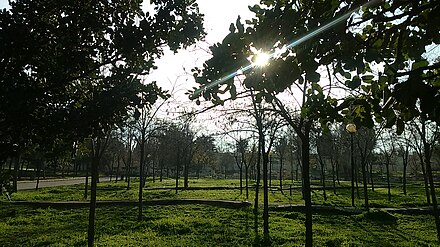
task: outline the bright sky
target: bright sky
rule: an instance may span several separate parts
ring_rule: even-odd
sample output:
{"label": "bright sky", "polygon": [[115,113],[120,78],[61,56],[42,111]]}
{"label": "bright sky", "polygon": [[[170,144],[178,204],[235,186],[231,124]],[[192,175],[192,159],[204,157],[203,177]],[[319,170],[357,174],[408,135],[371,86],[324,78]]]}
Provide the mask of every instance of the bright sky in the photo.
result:
{"label": "bright sky", "polygon": [[[200,42],[196,45],[186,50],[181,51],[177,54],[168,51],[163,58],[156,62],[158,69],[146,78],[146,82],[157,81],[159,85],[170,91],[175,83],[175,91],[179,97],[177,98],[186,97],[183,93],[195,86],[196,86],[190,72],[195,66],[201,66],[204,61],[210,58],[208,50],[210,45],[220,41],[229,33],[229,24],[235,22],[239,14],[242,18],[242,22],[253,17],[247,6],[251,5],[258,4],[259,0],[225,0],[221,1],[203,0],[197,0],[200,10],[205,16],[204,26],[207,33],[206,39]],[[0,0],[0,9],[9,8],[8,0]]]}
{"label": "bright sky", "polygon": [[217,42],[221,42],[224,37],[229,33],[229,27],[231,23],[234,23],[240,14],[242,21],[253,18],[252,12],[249,11],[248,6],[258,4],[259,0],[225,0],[221,1],[203,0],[198,0],[200,12],[204,14],[204,26],[207,33],[206,39],[200,42],[196,45],[186,50],[180,51],[177,55],[167,51],[166,56],[156,62],[158,69],[146,78],[147,81],[157,81],[159,85],[169,90],[175,85],[175,91],[178,97],[183,100],[180,96],[187,97],[182,95],[188,90],[197,85],[195,84],[190,71],[196,66],[202,66],[203,62],[210,58],[209,50],[209,46]]}

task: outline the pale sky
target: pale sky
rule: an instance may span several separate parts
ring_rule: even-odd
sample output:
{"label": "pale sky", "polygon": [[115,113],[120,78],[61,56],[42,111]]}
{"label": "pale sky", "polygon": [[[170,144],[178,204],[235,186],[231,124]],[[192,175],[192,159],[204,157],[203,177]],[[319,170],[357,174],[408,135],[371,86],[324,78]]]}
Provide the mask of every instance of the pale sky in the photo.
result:
{"label": "pale sky", "polygon": [[[207,35],[205,40],[200,42],[196,45],[186,50],[183,50],[174,55],[172,52],[166,52],[165,56],[161,59],[156,61],[156,66],[159,68],[146,78],[146,82],[157,81],[159,85],[169,90],[172,88],[172,84],[176,84],[175,93],[183,100],[179,95],[183,96],[185,92],[195,86],[194,80],[190,74],[190,70],[196,66],[201,66],[205,60],[209,59],[210,56],[208,52],[209,46],[216,42],[220,42],[229,32],[229,25],[235,22],[239,14],[242,18],[242,22],[253,17],[247,6],[251,5],[258,4],[259,0],[225,0],[221,1],[203,0],[197,0],[200,10],[205,16],[204,25]],[[0,0],[0,9],[9,8],[8,0]]]}
{"label": "pale sky", "polygon": [[172,84],[176,84],[175,90],[179,99],[185,100],[179,96],[196,85],[193,79],[190,70],[196,66],[202,66],[203,62],[210,58],[209,50],[209,46],[217,42],[221,42],[224,37],[229,33],[229,27],[231,23],[235,23],[236,19],[240,14],[242,22],[253,17],[252,13],[248,8],[249,5],[258,4],[259,0],[225,0],[221,1],[203,0],[198,0],[200,12],[204,14],[204,25],[207,35],[205,40],[200,42],[196,45],[186,50],[181,51],[177,54],[172,54],[172,52],[167,52],[165,57],[155,62],[158,69],[146,78],[147,81],[157,81],[159,85],[169,90],[172,88]]}

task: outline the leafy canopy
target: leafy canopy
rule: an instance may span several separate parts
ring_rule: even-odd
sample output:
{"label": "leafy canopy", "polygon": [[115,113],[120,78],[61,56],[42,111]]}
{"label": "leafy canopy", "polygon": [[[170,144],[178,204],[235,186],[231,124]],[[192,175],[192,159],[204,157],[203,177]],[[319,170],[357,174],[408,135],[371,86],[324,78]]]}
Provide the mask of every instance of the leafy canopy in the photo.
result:
{"label": "leafy canopy", "polygon": [[49,142],[57,137],[70,140],[77,140],[91,135],[98,136],[126,119],[128,109],[143,105],[149,105],[165,94],[155,83],[143,84],[136,75],[144,75],[155,69],[154,60],[162,56],[164,47],[168,47],[173,51],[187,47],[204,35],[202,24],[203,19],[194,0],[171,1],[161,0],[150,1],[154,6],[154,11],[145,14],[141,8],[142,1],[93,1],[17,0],[11,2],[11,10],[0,10],[0,142],[3,157],[22,150],[32,140],[39,142]]}

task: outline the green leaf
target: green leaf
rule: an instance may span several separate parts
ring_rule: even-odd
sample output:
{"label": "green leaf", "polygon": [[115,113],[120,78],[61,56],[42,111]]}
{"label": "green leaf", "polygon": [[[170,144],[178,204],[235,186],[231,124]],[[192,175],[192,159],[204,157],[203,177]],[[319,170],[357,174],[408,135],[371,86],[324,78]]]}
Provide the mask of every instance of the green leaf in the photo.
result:
{"label": "green leaf", "polygon": [[351,73],[347,72],[344,72],[344,77],[349,80],[351,79]]}
{"label": "green leaf", "polygon": [[230,32],[233,33],[234,33],[236,29],[233,23],[231,23],[229,29]]}
{"label": "green leaf", "polygon": [[372,45],[372,47],[377,49],[381,48],[384,41],[383,39],[377,39]]}
{"label": "green leaf", "polygon": [[361,81],[359,77],[357,76],[356,76],[352,79],[354,80],[348,80],[346,81],[346,85],[351,89],[355,89],[359,87],[361,85]]}
{"label": "green leaf", "polygon": [[306,75],[306,79],[310,81],[311,82],[319,82],[320,80],[320,74],[315,71],[311,71],[313,72],[308,72]]}
{"label": "green leaf", "polygon": [[362,80],[367,83],[370,83],[374,78],[374,76],[372,75],[364,75],[363,77],[362,75]]}
{"label": "green leaf", "polygon": [[415,70],[416,69],[425,67],[429,65],[428,61],[424,60],[423,60],[416,62],[412,64],[412,70]]}
{"label": "green leaf", "polygon": [[239,33],[244,33],[244,27],[240,20],[240,16],[239,15],[236,21],[236,26]]}

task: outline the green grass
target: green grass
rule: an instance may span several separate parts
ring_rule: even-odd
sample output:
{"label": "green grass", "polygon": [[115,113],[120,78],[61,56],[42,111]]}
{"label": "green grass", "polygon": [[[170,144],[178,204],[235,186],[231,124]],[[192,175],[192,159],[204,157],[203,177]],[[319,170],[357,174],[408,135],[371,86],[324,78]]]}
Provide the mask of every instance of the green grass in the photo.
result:
{"label": "green grass", "polygon": [[[227,209],[210,206],[190,205],[162,206],[145,207],[144,222],[137,222],[137,209],[128,207],[106,207],[98,208],[96,214],[96,246],[252,246],[255,239],[252,210],[248,208],[238,209]],[[314,224],[314,246],[437,246],[433,216],[424,216],[392,215],[381,212],[372,212],[359,215],[349,216],[329,214],[315,214],[313,218]],[[12,206],[6,203],[0,203],[0,246],[86,246],[87,219],[88,209],[37,209],[21,206]],[[270,212],[270,229],[272,246],[304,246],[304,215],[296,212]],[[259,235],[262,235],[261,215],[260,213]]]}
{"label": "green grass", "polygon": [[[230,209],[200,205],[178,205],[176,206],[145,206],[144,222],[137,222],[137,207],[98,207],[96,214],[96,246],[253,246],[255,239],[252,208]],[[437,246],[434,219],[431,215],[412,215],[391,214],[380,211],[372,211],[358,215],[341,215],[333,213],[318,213],[313,215],[314,246]],[[0,202],[0,246],[84,246],[88,243],[86,238],[88,217],[88,208],[73,209],[34,208],[7,204],[4,198]],[[304,215],[298,212],[282,211],[270,212],[270,229],[272,246],[303,246],[305,233],[304,224]],[[177,193],[172,189],[175,181],[170,178],[161,182],[147,181],[147,188],[168,188],[159,190],[144,190],[145,200],[158,199],[188,198],[233,200],[240,201],[246,200],[244,189],[241,195],[239,190],[184,190]],[[379,188],[369,192],[370,202],[373,206],[386,207],[419,206],[425,204],[424,189],[420,186],[412,186],[408,188],[408,195],[404,196],[400,187],[396,186],[392,189],[392,201],[387,200],[387,189]],[[56,201],[83,201],[83,185],[76,185],[17,192],[12,195],[13,200]],[[128,191],[125,182],[111,182],[99,183],[97,200],[137,200],[139,184],[137,180],[133,180]],[[313,190],[312,195],[313,203],[342,206],[351,206],[351,190],[348,183],[343,183],[344,189],[339,189],[336,194],[327,190],[328,200],[324,202],[321,190]],[[303,204],[300,190],[294,190],[292,196],[288,192],[270,191],[269,199],[270,203],[285,204]],[[232,186],[239,186],[238,180],[192,179],[189,187]],[[258,235],[262,237],[262,224],[260,211]],[[364,198],[356,198],[356,206],[362,206]],[[254,196],[254,191],[250,189],[250,201]]]}
{"label": "green grass", "polygon": [[[239,189],[229,190],[184,190],[180,191],[176,194],[174,189],[175,181],[172,179],[166,179],[161,182],[157,181],[153,183],[150,178],[146,185],[146,188],[165,188],[160,190],[143,190],[145,200],[160,199],[213,199],[243,201],[254,201],[255,190],[249,189],[249,198],[245,198],[245,188],[241,195]],[[403,207],[422,206],[426,205],[426,201],[423,187],[421,185],[408,187],[408,194],[404,195],[402,189],[396,183],[391,191],[392,197],[392,201],[388,200],[386,188],[376,188],[374,192],[369,187],[369,202],[372,207]],[[22,191],[12,194],[12,199],[20,201],[80,201],[84,200],[84,185],[76,185],[74,186],[68,186],[49,188],[44,188],[37,191],[34,190]],[[128,200],[137,201],[139,185],[138,180],[133,179],[129,190],[126,189],[128,183],[124,182],[107,182],[99,183],[99,189],[97,193],[97,200]],[[312,203],[320,205],[351,206],[351,190],[348,183],[342,182],[343,189],[338,189],[335,195],[332,190],[327,190],[327,201],[324,201],[322,190],[312,190]],[[295,189],[292,194],[286,189],[283,194],[279,191],[270,191],[269,198],[269,202],[273,204],[303,204],[303,200],[299,189]],[[239,180],[192,179],[188,181],[190,187],[234,186],[239,186]],[[362,186],[360,189],[360,198],[356,196],[355,201],[356,206],[362,207],[364,203]],[[263,199],[260,195],[260,204]],[[278,184],[273,181],[273,185]],[[180,185],[183,186],[182,180]],[[2,201],[6,200],[5,196]],[[285,188],[289,188],[288,184]]]}

